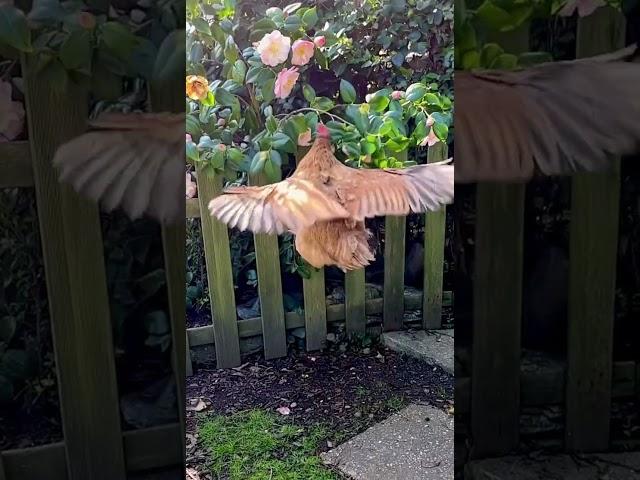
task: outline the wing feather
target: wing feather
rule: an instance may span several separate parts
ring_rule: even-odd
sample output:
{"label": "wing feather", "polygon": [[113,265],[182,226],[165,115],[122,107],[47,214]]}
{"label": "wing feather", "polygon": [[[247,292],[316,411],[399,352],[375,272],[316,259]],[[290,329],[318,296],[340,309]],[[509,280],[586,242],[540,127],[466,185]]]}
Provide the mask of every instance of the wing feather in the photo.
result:
{"label": "wing feather", "polygon": [[628,60],[636,51],[636,47],[629,47],[619,52],[586,59],[545,64],[520,71],[506,72],[456,72],[455,82],[456,102],[455,128],[456,132],[456,182],[492,181],[523,181],[532,177],[536,169],[546,175],[562,175],[582,171],[598,171],[608,167],[610,157],[636,153],[640,148],[640,97],[636,92],[640,79],[640,64]]}
{"label": "wing feather", "polygon": [[335,184],[338,197],[355,220],[361,221],[365,218],[389,215],[405,215],[411,212],[418,213],[437,210],[454,200],[454,167],[448,161],[410,167],[405,169],[389,169],[385,170],[369,169],[355,169],[336,163],[331,169],[331,179]]}
{"label": "wing feather", "polygon": [[287,231],[297,232],[320,221],[326,221],[348,217],[349,213],[340,204],[318,188],[311,181],[299,178],[291,177],[280,182],[261,187],[232,187],[225,190],[222,194],[209,202],[209,213],[232,228],[236,227],[242,231],[249,229],[255,233],[281,234]]}
{"label": "wing feather", "polygon": [[130,218],[135,219],[146,214],[163,223],[176,223],[184,221],[184,213],[180,203],[183,194],[184,148],[184,114],[154,113],[129,114],[107,113],[90,122],[89,127],[94,129],[62,145],[55,154],[53,162],[60,172],[60,181],[68,183],[78,192],[101,204],[108,210],[121,207]]}

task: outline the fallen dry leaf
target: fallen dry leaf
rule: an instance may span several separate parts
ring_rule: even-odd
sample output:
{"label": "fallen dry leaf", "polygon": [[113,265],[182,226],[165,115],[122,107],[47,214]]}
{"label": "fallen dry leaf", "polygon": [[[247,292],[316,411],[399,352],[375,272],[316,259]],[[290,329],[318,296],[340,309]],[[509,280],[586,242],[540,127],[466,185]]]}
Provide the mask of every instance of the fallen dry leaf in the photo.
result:
{"label": "fallen dry leaf", "polygon": [[291,413],[289,407],[284,406],[278,408],[277,411],[279,413],[282,415],[288,415]]}
{"label": "fallen dry leaf", "polygon": [[193,406],[189,406],[188,405],[187,410],[198,412],[200,412],[206,409],[207,407],[206,403],[201,399],[198,399],[197,403]]}

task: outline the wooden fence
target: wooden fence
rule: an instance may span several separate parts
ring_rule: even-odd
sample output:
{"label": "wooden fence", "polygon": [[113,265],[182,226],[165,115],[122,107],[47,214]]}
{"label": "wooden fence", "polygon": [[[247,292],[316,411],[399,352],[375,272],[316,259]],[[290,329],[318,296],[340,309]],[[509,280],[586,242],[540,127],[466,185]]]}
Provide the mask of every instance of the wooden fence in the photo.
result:
{"label": "wooden fence", "polygon": [[[565,418],[563,446],[566,451],[591,451],[606,450],[610,444],[611,397],[640,394],[640,370],[634,362],[613,363],[613,333],[620,181],[619,158],[613,170],[605,174],[580,174],[572,178],[572,210],[570,232],[570,259],[567,360],[561,369],[544,379],[532,377],[521,369],[521,336],[524,185],[479,184],[477,188],[476,261],[474,284],[474,319],[470,378],[457,378],[456,413],[470,413],[470,433],[473,440],[472,454],[475,458],[505,454],[516,449],[519,443],[519,422],[522,406],[564,403]],[[592,16],[579,19],[577,34],[577,57],[584,57],[612,51],[624,45],[624,19],[620,13],[603,7]],[[528,50],[529,27],[497,40],[514,53]]]}
{"label": "wooden fence", "polygon": [[[88,93],[75,85],[68,85],[64,91],[58,91],[39,79],[32,57],[22,59],[29,138],[28,142],[0,143],[0,187],[35,187],[39,223],[56,362],[64,441],[32,448],[1,451],[0,456],[0,480],[125,480],[132,472],[184,466],[184,301],[184,226],[162,229],[172,333],[172,360],[178,400],[178,423],[125,432],[121,430],[120,414],[102,235],[98,207],[78,195],[69,187],[59,183],[51,161],[59,145],[86,130]],[[158,103],[156,109],[172,108]],[[175,96],[181,99],[182,86]]]}
{"label": "wooden fence", "polygon": [[[207,209],[208,202],[222,191],[223,181],[221,175],[209,179],[197,167],[198,187],[198,198],[187,201],[187,217],[201,219],[213,321],[212,325],[187,329],[187,346],[215,345],[217,366],[221,368],[240,366],[240,338],[262,335],[266,359],[285,356],[287,352],[287,329],[305,327],[306,349],[312,351],[325,347],[328,322],[345,321],[347,334],[365,333],[367,315],[382,313],[383,327],[386,331],[402,329],[405,307],[423,310],[422,324],[425,329],[440,328],[442,323],[443,273],[445,226],[445,209],[425,215],[424,282],[423,295],[405,297],[404,284],[406,217],[385,217],[384,284],[382,298],[365,301],[365,269],[349,272],[345,276],[345,304],[326,306],[324,270],[313,270],[311,278],[303,280],[304,308],[302,313],[284,311],[278,241],[276,236],[254,235],[261,317],[238,320],[236,311],[228,230],[226,226],[210,216]],[[440,143],[428,150],[427,162],[445,160],[447,152],[447,146]],[[191,371],[189,354],[187,360],[187,375]],[[261,179],[253,179],[257,185]]]}

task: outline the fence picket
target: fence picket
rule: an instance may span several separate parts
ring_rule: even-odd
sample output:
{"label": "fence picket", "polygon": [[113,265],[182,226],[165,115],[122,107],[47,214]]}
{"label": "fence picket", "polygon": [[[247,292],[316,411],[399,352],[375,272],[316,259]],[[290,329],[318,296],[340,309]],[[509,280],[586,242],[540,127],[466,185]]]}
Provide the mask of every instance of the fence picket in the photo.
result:
{"label": "fence picket", "polygon": [[[605,173],[575,175],[572,180],[572,209],[570,227],[570,251],[568,355],[567,359],[565,447],[571,451],[599,451],[608,448],[610,426],[614,315],[620,184],[620,160],[616,158],[612,171]],[[591,16],[579,19],[577,35],[577,57],[583,57],[609,52],[624,45],[625,22],[622,14],[611,8],[601,8]]]}
{"label": "fence picket", "polygon": [[[309,279],[303,279],[303,285],[306,347],[307,351],[318,350],[324,348],[326,344],[327,328],[325,281],[324,269],[317,270],[311,267],[311,274]],[[307,152],[309,148],[299,148],[296,158],[297,163],[301,160]]]}
{"label": "fence picket", "polygon": [[211,217],[208,213],[208,202],[222,192],[223,179],[221,175],[213,175],[209,177],[201,165],[197,165],[196,169],[198,188],[198,197],[201,213],[201,220],[207,275],[213,320],[213,326],[217,364],[218,368],[227,368],[239,366],[241,362],[236,309],[228,231],[226,225]]}
{"label": "fence picket", "polygon": [[[278,237],[276,235],[256,234],[254,240],[256,259],[256,265],[261,312],[263,341],[265,358],[270,359],[286,356],[287,352],[286,332],[284,311]],[[251,184],[256,185],[263,185],[267,183],[262,175],[252,178]]]}
{"label": "fence picket", "polygon": [[[472,362],[471,428],[474,441],[473,455],[478,457],[505,454],[517,446],[519,436],[520,382],[520,348],[524,222],[524,204],[525,184],[492,184],[482,183],[477,185],[476,204],[476,239],[475,244],[476,260],[473,296],[474,300]],[[523,25],[519,30],[498,35],[494,40],[510,53],[527,52],[529,41],[529,25]]]}
{"label": "fence picket", "polygon": [[[424,245],[423,318],[422,323],[424,330],[442,328],[442,309],[443,275],[446,220],[446,206],[439,211],[425,213]],[[448,150],[447,145],[441,142],[429,148],[427,159],[428,163],[438,162],[446,159]]]}
{"label": "fence picket", "polygon": [[[406,216],[386,216],[385,221],[384,279],[383,292],[384,303],[383,312],[383,330],[388,331],[402,329],[404,314],[404,282],[405,258]],[[407,160],[407,150],[394,155],[400,160]]]}
{"label": "fence picket", "polygon": [[86,130],[88,95],[75,85],[52,86],[40,80],[34,57],[23,57],[22,65],[25,87],[29,134],[39,220],[57,367],[68,473],[71,480],[90,479],[126,479],[113,345],[100,219],[97,206],[78,195],[68,186],[59,184],[51,160],[58,145]]}
{"label": "fence picket", "polygon": [[346,330],[349,335],[361,335],[365,333],[366,329],[366,321],[365,302],[366,298],[365,281],[365,268],[352,271],[348,271],[345,275],[345,312]]}
{"label": "fence picket", "polygon": [[0,176],[0,188],[30,187],[34,187],[34,182],[29,149],[29,143],[26,141],[18,141],[16,142],[10,142],[0,143],[0,171],[3,173]]}

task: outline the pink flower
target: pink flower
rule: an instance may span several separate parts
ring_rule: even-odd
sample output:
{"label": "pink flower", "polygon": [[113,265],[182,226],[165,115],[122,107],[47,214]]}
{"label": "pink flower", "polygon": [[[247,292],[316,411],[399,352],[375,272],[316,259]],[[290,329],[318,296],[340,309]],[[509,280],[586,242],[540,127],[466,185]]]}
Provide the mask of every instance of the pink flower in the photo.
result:
{"label": "pink flower", "polygon": [[420,144],[420,146],[429,146],[429,147],[433,146],[440,141],[437,136],[436,136],[434,131],[431,127],[429,134],[425,138]]}
{"label": "pink flower", "polygon": [[196,184],[192,179],[190,173],[186,172],[186,198],[194,198],[196,194],[197,190],[197,188]]}
{"label": "pink flower", "polygon": [[25,111],[22,103],[13,101],[11,96],[12,92],[12,87],[10,82],[0,81],[0,142],[7,142],[13,140],[22,133],[24,126]]}
{"label": "pink flower", "polygon": [[80,12],[78,15],[78,24],[83,28],[89,30],[93,30],[96,26],[96,17],[89,12]]}
{"label": "pink flower", "polygon": [[297,40],[293,43],[292,50],[292,65],[306,65],[310,60],[313,56],[315,47],[314,42],[309,41],[305,40]]}
{"label": "pink flower", "polygon": [[310,145],[311,143],[312,138],[311,129],[307,129],[307,130],[299,134],[298,139],[298,145],[301,146],[305,147]]}
{"label": "pink flower", "polygon": [[275,84],[274,91],[276,97],[282,99],[286,98],[290,94],[294,87],[299,77],[299,74],[297,68],[293,67],[289,69],[284,69],[278,73]]}
{"label": "pink flower", "polygon": [[432,115],[429,114],[426,121],[426,125],[429,127],[433,126],[433,125],[435,122],[435,120]]}
{"label": "pink flower", "polygon": [[192,137],[190,134],[186,133],[185,136],[186,134],[186,143],[193,142]]}
{"label": "pink flower", "polygon": [[405,92],[401,91],[393,91],[391,95],[392,99],[395,100],[399,100],[405,97]]}
{"label": "pink flower", "polygon": [[282,35],[280,31],[276,30],[266,35],[260,40],[256,49],[260,55],[262,61],[265,65],[276,66],[286,61],[288,57],[291,46],[291,39]]}
{"label": "pink flower", "polygon": [[602,0],[569,0],[559,12],[559,16],[572,16],[577,9],[579,17],[585,17],[591,15],[596,9],[600,7],[605,6],[605,2]]}
{"label": "pink flower", "polygon": [[218,145],[218,146],[219,151],[223,151],[222,152],[226,151],[227,148],[226,145],[221,143],[221,144]]}
{"label": "pink flower", "polygon": [[321,48],[325,46],[326,42],[326,38],[323,36],[316,36],[313,41],[316,47]]}
{"label": "pink flower", "polygon": [[224,118],[220,118],[219,120],[218,118],[217,124],[218,126],[223,127],[226,125],[226,120]]}

